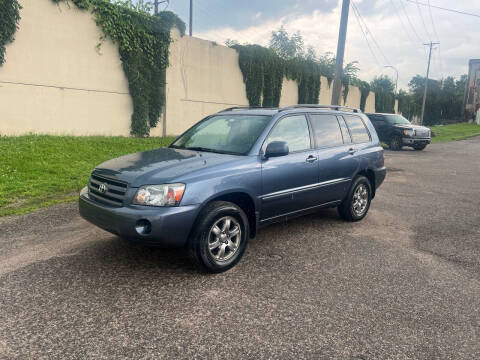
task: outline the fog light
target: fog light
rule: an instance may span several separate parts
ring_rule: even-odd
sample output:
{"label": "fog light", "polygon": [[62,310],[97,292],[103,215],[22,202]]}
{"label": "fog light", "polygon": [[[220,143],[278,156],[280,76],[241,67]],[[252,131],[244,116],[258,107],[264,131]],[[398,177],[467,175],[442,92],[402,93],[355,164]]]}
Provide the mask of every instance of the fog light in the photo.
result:
{"label": "fog light", "polygon": [[150,233],[151,231],[151,222],[145,219],[140,219],[142,220],[138,220],[135,227],[138,234],[142,235],[146,235]]}

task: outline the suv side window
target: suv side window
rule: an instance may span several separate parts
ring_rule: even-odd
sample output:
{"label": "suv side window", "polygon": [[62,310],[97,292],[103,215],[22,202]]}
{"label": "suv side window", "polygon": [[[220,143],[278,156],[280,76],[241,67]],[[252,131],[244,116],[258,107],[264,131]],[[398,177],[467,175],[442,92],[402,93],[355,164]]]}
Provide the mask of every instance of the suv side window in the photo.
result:
{"label": "suv side window", "polygon": [[343,140],[342,135],[339,124],[335,115],[319,114],[309,114],[313,130],[316,146],[317,148],[322,147],[328,147],[340,145],[343,145]]}
{"label": "suv side window", "polygon": [[268,138],[267,144],[274,141],[283,141],[287,143],[290,152],[303,151],[311,148],[310,134],[308,124],[305,115],[296,115],[294,116],[290,116],[283,118],[275,125]]}
{"label": "suv side window", "polygon": [[365,143],[370,141],[370,136],[368,131],[363,121],[359,116],[351,115],[344,115],[344,117],[349,129],[354,143]]}
{"label": "suv side window", "polygon": [[350,144],[352,143],[352,139],[344,119],[340,116],[337,117],[341,128],[343,138],[343,142],[346,144]]}

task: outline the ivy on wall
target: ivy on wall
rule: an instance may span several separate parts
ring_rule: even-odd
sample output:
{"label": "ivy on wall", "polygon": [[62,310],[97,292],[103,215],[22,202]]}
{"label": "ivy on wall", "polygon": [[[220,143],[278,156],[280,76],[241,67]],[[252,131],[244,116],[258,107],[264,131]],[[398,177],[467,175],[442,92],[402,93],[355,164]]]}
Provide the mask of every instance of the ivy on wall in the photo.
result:
{"label": "ivy on wall", "polygon": [[258,45],[242,45],[236,44],[231,46],[239,53],[239,64],[246,87],[246,93],[250,106],[278,107],[282,88],[284,69],[284,62],[271,50]]}
{"label": "ivy on wall", "polygon": [[362,112],[365,111],[366,103],[366,101],[369,95],[371,88],[369,83],[365,81],[359,80],[358,80],[354,82],[354,85],[358,87],[360,91],[361,95],[360,102],[360,108]]}
{"label": "ivy on wall", "polygon": [[5,61],[5,57],[6,45],[14,41],[14,35],[17,29],[18,23],[20,19],[20,12],[21,7],[17,0],[0,0],[0,67]]}
{"label": "ivy on wall", "polygon": [[[326,76],[329,83],[332,81],[332,74],[329,68],[320,63],[304,57],[297,57],[286,60],[281,58],[271,49],[263,47],[259,45],[242,45],[234,43],[229,46],[239,52],[239,64],[246,87],[247,98],[250,106],[278,107],[279,105],[283,79],[284,76],[288,79],[297,81],[298,87],[298,104],[318,104],[321,87],[321,76]],[[346,77],[344,83],[344,91],[343,95],[345,101],[348,94],[350,79]]]}
{"label": "ivy on wall", "polygon": [[323,75],[320,66],[316,63],[307,59],[297,57],[286,62],[286,72],[285,74],[288,79],[295,80],[298,85],[298,104],[318,104],[319,95],[321,87],[321,80],[320,76]]}
{"label": "ivy on wall", "polygon": [[[165,104],[166,70],[168,66],[169,47],[171,42],[170,31],[173,26],[177,26],[183,36],[185,32],[185,23],[172,12],[163,12],[154,16],[145,13],[134,11],[122,5],[113,4],[106,0],[69,0],[80,9],[91,11],[94,15],[96,24],[103,30],[102,42],[108,37],[118,45],[124,71],[128,80],[130,93],[133,101],[133,112],[131,120],[131,134],[137,136],[148,136],[151,128],[157,125]],[[0,67],[5,61],[5,46],[14,40],[14,35],[20,19],[19,11],[21,7],[17,0],[0,0]],[[57,4],[63,1],[70,2],[67,0],[51,0]]]}
{"label": "ivy on wall", "polygon": [[[94,15],[96,24],[100,27],[103,33],[101,41],[109,38],[118,45],[123,68],[129,83],[129,91],[133,101],[133,113],[131,119],[131,134],[137,136],[148,136],[151,128],[157,125],[165,104],[166,70],[168,66],[169,47],[171,42],[170,31],[172,26],[177,26],[184,36],[185,25],[176,15],[170,12],[165,12],[155,16],[145,13],[135,11],[124,6],[113,4],[106,0],[69,0],[81,10],[90,10]],[[67,0],[51,0],[57,3]]]}

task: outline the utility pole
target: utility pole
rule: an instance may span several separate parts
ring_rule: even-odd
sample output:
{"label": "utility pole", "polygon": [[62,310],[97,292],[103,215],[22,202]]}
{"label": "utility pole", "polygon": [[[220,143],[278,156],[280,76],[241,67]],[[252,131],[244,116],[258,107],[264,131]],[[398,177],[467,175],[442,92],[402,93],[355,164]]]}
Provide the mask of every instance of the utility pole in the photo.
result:
{"label": "utility pole", "polygon": [[191,37],[193,33],[192,29],[193,21],[193,0],[190,0],[190,10],[189,27],[189,34]]}
{"label": "utility pole", "polygon": [[159,10],[158,12],[159,8],[159,0],[154,0],[154,14],[158,14]]}
{"label": "utility pole", "polygon": [[343,69],[344,54],[346,37],[347,31],[348,19],[350,4],[350,0],[343,0],[339,33],[337,48],[336,58],[336,62],[335,75],[333,87],[331,105],[340,105],[340,99],[342,87]]}
{"label": "utility pole", "polygon": [[386,68],[392,68],[396,73],[395,90],[395,94],[397,94],[398,83],[398,79],[399,75],[398,71],[395,67],[390,65],[383,66]]}
{"label": "utility pole", "polygon": [[437,45],[441,43],[438,42],[429,42],[431,43],[426,43],[423,45],[429,45],[429,53],[427,69],[425,84],[424,89],[424,93],[422,107],[421,113],[420,124],[423,125],[424,114],[425,110],[427,92],[429,76],[431,57],[433,45]]}

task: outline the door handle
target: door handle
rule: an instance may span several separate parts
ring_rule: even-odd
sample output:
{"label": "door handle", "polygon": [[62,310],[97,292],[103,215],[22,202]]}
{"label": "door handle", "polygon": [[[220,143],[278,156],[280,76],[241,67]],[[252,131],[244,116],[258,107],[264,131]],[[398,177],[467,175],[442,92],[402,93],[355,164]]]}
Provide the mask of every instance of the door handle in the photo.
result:
{"label": "door handle", "polygon": [[306,161],[310,163],[312,163],[318,160],[318,157],[311,155],[307,157]]}
{"label": "door handle", "polygon": [[356,153],[358,151],[354,148],[350,148],[348,151],[348,153],[352,155]]}

